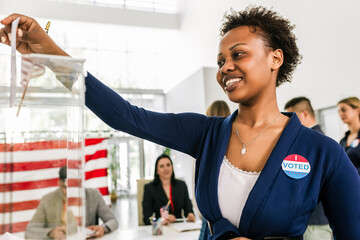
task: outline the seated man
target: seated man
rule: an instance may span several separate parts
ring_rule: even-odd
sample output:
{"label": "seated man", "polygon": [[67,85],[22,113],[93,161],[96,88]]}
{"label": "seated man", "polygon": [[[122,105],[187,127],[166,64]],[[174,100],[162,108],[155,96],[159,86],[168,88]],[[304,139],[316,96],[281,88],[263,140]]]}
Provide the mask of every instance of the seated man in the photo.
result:
{"label": "seated man", "polygon": [[[69,209],[66,209],[67,185],[66,187],[67,169],[64,165],[59,171],[59,189],[56,190],[43,196],[32,219],[27,226],[25,233],[25,238],[36,239],[66,239],[66,230],[68,230],[68,236],[77,232],[77,226],[75,216]],[[97,189],[85,188],[86,214],[86,227],[94,231],[93,237],[100,237],[109,232],[115,230],[118,226],[118,222],[110,208],[105,203],[102,196]],[[104,222],[102,225],[98,225],[98,217]]]}

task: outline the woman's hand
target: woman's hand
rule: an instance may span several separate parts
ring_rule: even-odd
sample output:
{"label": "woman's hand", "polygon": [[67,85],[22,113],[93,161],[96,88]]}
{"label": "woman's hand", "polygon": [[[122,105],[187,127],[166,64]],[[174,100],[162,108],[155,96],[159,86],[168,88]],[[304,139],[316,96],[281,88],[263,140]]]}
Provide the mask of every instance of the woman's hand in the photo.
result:
{"label": "woman's hand", "polygon": [[171,223],[176,221],[176,219],[175,215],[171,214],[169,214],[167,220],[166,218],[166,223]]}
{"label": "woman's hand", "polygon": [[160,215],[164,220],[163,224],[165,225],[166,224],[171,223],[175,221],[176,221],[176,217],[172,214],[168,214],[170,213],[162,207],[161,209],[160,207]]}
{"label": "woman's hand", "polygon": [[251,239],[243,237],[239,237],[231,239],[232,240],[251,240]]}
{"label": "woman's hand", "polygon": [[194,214],[193,213],[189,213],[187,217],[187,222],[195,222],[196,219]]}
{"label": "woman's hand", "polygon": [[2,44],[10,45],[11,28],[11,24],[16,18],[20,17],[20,19],[17,31],[16,47],[17,51],[23,54],[35,53],[42,54],[46,54],[59,55],[70,56],[58,46],[38,23],[36,20],[30,17],[18,14],[12,14],[0,21],[5,26],[0,29],[0,40]]}

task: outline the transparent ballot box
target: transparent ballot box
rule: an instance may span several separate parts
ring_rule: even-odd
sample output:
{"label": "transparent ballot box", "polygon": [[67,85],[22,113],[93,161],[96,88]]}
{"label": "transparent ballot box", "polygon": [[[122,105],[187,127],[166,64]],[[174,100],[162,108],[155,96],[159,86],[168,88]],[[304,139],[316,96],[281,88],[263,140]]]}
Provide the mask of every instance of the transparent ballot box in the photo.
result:
{"label": "transparent ballot box", "polygon": [[69,239],[85,239],[85,220],[84,189],[83,184],[84,174],[83,170],[84,160],[83,152],[84,146],[84,94],[85,90],[84,81],[83,60],[66,57],[47,55],[30,54],[20,56],[0,55],[0,223],[0,235],[8,232],[21,238],[32,239],[46,239],[50,237],[64,236]]}

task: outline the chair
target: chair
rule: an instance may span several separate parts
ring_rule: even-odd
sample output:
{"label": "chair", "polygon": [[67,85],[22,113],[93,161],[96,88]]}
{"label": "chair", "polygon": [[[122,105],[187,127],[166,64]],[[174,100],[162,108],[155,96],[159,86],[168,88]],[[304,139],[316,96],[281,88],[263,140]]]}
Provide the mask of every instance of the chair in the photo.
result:
{"label": "chair", "polygon": [[143,226],[144,225],[143,218],[143,214],[142,203],[144,191],[144,185],[154,180],[150,179],[137,179],[137,196],[138,214],[138,224],[139,226]]}

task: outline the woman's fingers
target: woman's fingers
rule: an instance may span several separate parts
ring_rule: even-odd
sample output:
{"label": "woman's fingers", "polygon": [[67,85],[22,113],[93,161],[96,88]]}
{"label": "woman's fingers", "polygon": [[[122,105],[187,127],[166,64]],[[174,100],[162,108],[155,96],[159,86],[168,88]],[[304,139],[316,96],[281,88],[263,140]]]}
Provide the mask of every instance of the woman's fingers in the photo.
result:
{"label": "woman's fingers", "polygon": [[10,45],[10,42],[8,38],[8,35],[4,28],[1,28],[0,31],[0,39],[1,43],[8,45]]}
{"label": "woman's fingers", "polygon": [[38,31],[36,25],[38,25],[38,23],[33,18],[18,14],[12,14],[0,21],[3,25],[4,23],[1,34],[5,34],[7,37],[7,39],[10,43],[11,39],[10,37],[11,31],[11,23],[20,16],[20,19],[17,31],[17,38],[22,41],[26,42],[30,40],[29,33],[28,35],[28,30],[30,30],[31,26],[34,26],[36,30],[35,34],[39,34],[36,32]]}
{"label": "woman's fingers", "polygon": [[20,15],[15,13],[16,14],[12,14],[6,17],[0,21],[0,23],[4,25],[7,25],[12,24],[10,23],[14,20],[18,17],[20,17]]}
{"label": "woman's fingers", "polygon": [[31,37],[30,39],[28,31],[26,31],[22,29],[19,28],[17,32],[17,36],[18,40],[20,40],[22,42],[29,42],[31,41]]}
{"label": "woman's fingers", "polygon": [[171,223],[175,221],[176,221],[176,217],[172,214],[169,214],[168,219],[169,222]]}
{"label": "woman's fingers", "polygon": [[[0,39],[1,43],[8,45],[10,45],[11,39],[11,24],[16,18],[20,16],[19,14],[12,14],[0,21],[0,22],[5,25],[0,29]],[[22,35],[22,31],[19,28],[18,30],[17,35],[19,38],[19,34]],[[25,21],[24,17],[23,19],[23,23]],[[20,22],[19,26],[21,24]],[[19,31],[20,30],[20,32]]]}
{"label": "woman's fingers", "polygon": [[0,29],[0,39],[1,43],[5,44],[10,45],[10,39],[9,37],[11,33],[11,27],[10,25],[6,25]]}
{"label": "woman's fingers", "polygon": [[189,213],[187,219],[188,222],[195,222],[196,218],[195,220],[195,215],[191,213]]}
{"label": "woman's fingers", "polygon": [[12,22],[19,17],[20,18],[19,25],[28,25],[32,23],[30,22],[36,21],[33,18],[22,15],[15,13],[6,17],[0,21],[1,24],[5,25],[5,27],[10,27]]}

